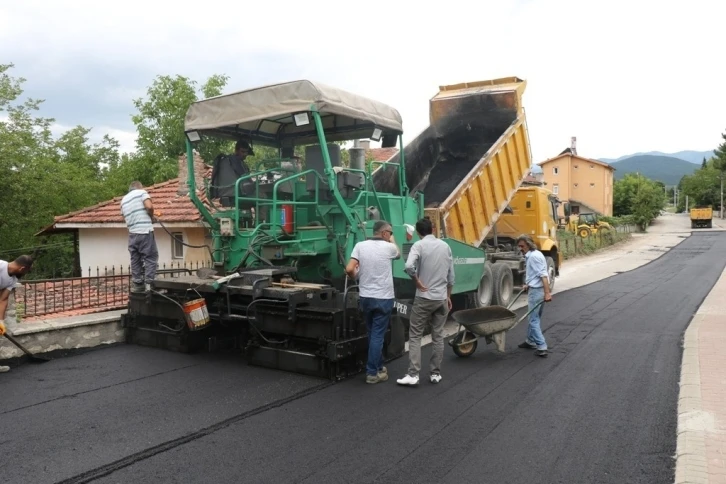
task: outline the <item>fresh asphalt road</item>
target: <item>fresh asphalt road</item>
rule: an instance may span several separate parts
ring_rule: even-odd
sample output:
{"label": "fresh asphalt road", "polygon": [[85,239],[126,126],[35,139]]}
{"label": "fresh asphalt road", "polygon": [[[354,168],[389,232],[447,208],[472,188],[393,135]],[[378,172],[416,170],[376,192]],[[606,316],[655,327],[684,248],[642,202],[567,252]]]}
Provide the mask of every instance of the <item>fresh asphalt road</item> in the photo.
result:
{"label": "fresh asphalt road", "polygon": [[433,385],[424,380],[418,388],[399,388],[394,382],[408,367],[405,357],[388,364],[391,380],[381,385],[367,386],[360,377],[335,384],[313,378],[247,366],[233,355],[182,355],[149,348],[118,346],[53,361],[44,365],[24,365],[0,377],[0,482],[7,483],[177,483],[347,483],[370,482],[393,483],[673,483],[681,338],[689,320],[720,275],[726,262],[726,233],[702,232],[692,235],[658,259],[638,269],[560,294],[545,309],[543,327],[552,352],[547,360],[515,347],[524,336],[526,323],[509,333],[506,354],[499,354],[482,342],[473,357],[459,360],[446,345],[442,384]]}

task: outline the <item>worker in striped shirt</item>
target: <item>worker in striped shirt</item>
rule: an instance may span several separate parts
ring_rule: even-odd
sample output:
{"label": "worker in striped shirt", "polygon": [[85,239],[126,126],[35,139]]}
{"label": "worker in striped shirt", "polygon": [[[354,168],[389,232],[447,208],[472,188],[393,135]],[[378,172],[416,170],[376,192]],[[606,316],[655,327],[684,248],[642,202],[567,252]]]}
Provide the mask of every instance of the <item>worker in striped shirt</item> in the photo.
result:
{"label": "worker in striped shirt", "polygon": [[147,192],[139,181],[133,181],[130,186],[129,191],[121,201],[121,211],[129,231],[129,240],[128,245],[131,261],[131,292],[142,292],[150,290],[151,282],[155,279],[158,261],[158,252],[156,242],[154,237],[152,217],[154,216],[154,210],[152,200]]}

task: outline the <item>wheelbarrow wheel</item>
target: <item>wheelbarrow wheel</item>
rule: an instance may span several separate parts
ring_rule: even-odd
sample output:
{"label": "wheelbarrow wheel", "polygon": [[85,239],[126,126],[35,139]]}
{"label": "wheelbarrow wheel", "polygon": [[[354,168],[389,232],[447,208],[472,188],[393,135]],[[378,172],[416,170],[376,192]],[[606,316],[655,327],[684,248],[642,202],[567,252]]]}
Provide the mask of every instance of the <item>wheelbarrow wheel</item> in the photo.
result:
{"label": "wheelbarrow wheel", "polygon": [[[462,332],[457,335],[452,342],[452,347],[455,354],[460,357],[467,357],[472,355],[476,350],[478,345],[478,341],[477,337],[473,334],[469,332],[464,333]],[[462,345],[460,344],[466,334],[465,344]]]}

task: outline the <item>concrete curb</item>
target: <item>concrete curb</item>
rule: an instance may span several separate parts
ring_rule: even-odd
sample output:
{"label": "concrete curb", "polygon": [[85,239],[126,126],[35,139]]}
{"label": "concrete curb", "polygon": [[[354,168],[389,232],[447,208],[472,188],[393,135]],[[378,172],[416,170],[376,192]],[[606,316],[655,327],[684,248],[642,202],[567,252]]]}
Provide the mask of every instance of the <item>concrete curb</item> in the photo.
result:
{"label": "concrete curb", "polygon": [[726,291],[726,272],[725,270],[698,310],[684,333],[678,411],[675,484],[703,484],[726,483],[726,403],[724,385],[726,381],[726,371],[721,354],[726,335],[723,327],[726,321],[723,310],[726,300],[723,295]]}
{"label": "concrete curb", "polygon": [[[122,342],[125,340],[125,333],[120,323],[120,317],[127,311],[121,310],[77,316],[70,316],[18,324],[12,333],[21,344],[27,348],[30,352],[40,354],[60,350],[72,350]],[[0,338],[0,361],[15,358],[22,357],[24,353],[4,338]]]}
{"label": "concrete curb", "polygon": [[702,483],[709,483],[704,434],[704,429],[698,424],[703,418],[702,412],[701,377],[700,371],[698,333],[700,323],[703,318],[700,314],[696,314],[686,330],[683,343],[684,347],[681,370],[680,387],[678,403],[678,418],[675,484]]}

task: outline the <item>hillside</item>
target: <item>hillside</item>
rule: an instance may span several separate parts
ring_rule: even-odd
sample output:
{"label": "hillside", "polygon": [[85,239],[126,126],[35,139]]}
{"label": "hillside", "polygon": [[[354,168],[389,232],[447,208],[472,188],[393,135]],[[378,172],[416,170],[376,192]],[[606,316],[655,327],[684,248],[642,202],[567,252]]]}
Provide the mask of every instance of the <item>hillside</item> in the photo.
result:
{"label": "hillside", "polygon": [[614,159],[604,158],[599,158],[599,161],[601,161],[612,164],[629,158],[646,155],[649,156],[657,156],[675,158],[696,164],[701,164],[704,158],[709,159],[714,155],[714,151],[699,151],[687,150],[674,153],[664,153],[659,151],[643,152],[623,156]]}
{"label": "hillside", "polygon": [[668,156],[640,155],[624,159],[610,164],[616,169],[615,174],[615,180],[622,178],[627,173],[639,173],[644,176],[651,179],[662,182],[668,186],[677,185],[681,178],[685,175],[690,175],[701,166],[690,162]]}

